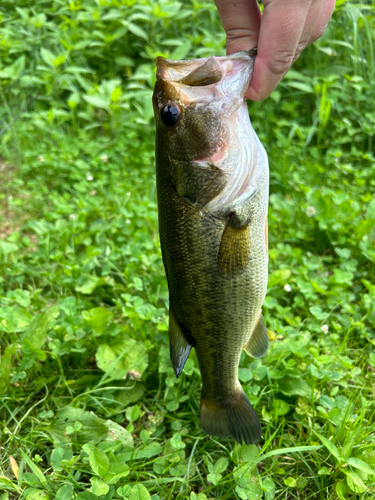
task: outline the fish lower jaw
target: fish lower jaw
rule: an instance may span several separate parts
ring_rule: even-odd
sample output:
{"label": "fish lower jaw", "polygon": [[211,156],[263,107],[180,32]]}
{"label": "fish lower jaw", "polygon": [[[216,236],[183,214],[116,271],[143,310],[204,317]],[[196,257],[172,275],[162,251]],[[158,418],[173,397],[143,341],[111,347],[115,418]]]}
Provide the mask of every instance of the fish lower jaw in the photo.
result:
{"label": "fish lower jaw", "polygon": [[251,125],[246,104],[242,104],[226,127],[230,132],[227,143],[223,149],[209,158],[211,162],[224,173],[228,175],[228,179],[224,188],[217,196],[210,201],[204,209],[212,214],[232,205],[234,206],[250,197],[257,187],[257,182],[256,178],[263,165],[259,165],[259,158],[260,154],[259,145],[259,141]]}

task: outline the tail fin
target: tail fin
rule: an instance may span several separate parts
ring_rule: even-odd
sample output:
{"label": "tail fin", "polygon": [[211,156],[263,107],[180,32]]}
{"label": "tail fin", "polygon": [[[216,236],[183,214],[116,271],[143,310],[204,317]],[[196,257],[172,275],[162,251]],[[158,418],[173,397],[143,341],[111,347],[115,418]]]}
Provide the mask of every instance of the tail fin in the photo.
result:
{"label": "tail fin", "polygon": [[262,432],[261,425],[255,411],[249,401],[241,386],[238,393],[235,397],[222,401],[218,401],[201,397],[200,418],[200,423],[202,428],[207,434],[215,436],[226,437],[230,436],[240,443],[253,444],[260,440]]}

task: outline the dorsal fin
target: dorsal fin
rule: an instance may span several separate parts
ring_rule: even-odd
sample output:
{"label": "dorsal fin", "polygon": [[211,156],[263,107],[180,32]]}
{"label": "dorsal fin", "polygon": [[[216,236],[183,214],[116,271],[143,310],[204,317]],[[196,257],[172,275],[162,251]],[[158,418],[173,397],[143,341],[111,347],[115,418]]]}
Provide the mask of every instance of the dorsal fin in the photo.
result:
{"label": "dorsal fin", "polygon": [[192,346],[186,339],[180,327],[175,318],[172,308],[170,308],[169,315],[169,328],[170,350],[170,356],[173,367],[177,378],[178,378],[182,372],[183,368],[188,357]]}

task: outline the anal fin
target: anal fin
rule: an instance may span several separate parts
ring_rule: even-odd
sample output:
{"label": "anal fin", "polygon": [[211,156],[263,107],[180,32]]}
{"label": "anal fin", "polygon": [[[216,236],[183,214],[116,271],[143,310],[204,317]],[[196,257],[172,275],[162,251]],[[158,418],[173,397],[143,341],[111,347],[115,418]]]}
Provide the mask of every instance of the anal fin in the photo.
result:
{"label": "anal fin", "polygon": [[269,342],[267,330],[260,313],[259,319],[252,333],[248,342],[244,348],[247,353],[252,357],[256,359],[262,357],[268,349]]}
{"label": "anal fin", "polygon": [[239,228],[233,227],[228,224],[223,233],[218,258],[218,268],[219,272],[223,277],[228,278],[234,277],[240,274],[245,270],[249,260],[250,254],[250,233],[249,224]]}
{"label": "anal fin", "polygon": [[172,309],[170,309],[169,316],[169,328],[170,350],[170,356],[173,367],[177,378],[181,375],[183,368],[188,357],[190,353],[192,346],[186,339],[179,325],[176,320],[174,315]]}

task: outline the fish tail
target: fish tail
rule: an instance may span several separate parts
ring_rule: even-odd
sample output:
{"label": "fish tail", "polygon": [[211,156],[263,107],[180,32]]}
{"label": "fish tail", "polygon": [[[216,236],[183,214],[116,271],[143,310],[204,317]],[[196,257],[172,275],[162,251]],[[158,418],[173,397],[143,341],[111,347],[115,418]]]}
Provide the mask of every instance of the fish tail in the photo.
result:
{"label": "fish tail", "polygon": [[256,413],[249,401],[241,386],[233,397],[221,400],[211,399],[205,398],[203,392],[201,397],[200,416],[200,423],[202,428],[207,434],[215,436],[224,437],[230,436],[240,443],[252,444],[258,442],[261,437],[262,431],[260,422]]}

